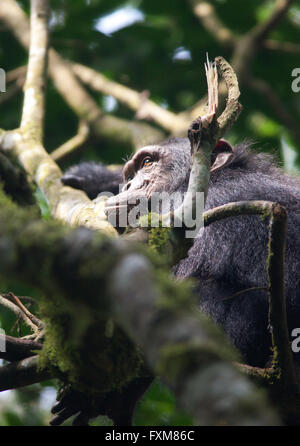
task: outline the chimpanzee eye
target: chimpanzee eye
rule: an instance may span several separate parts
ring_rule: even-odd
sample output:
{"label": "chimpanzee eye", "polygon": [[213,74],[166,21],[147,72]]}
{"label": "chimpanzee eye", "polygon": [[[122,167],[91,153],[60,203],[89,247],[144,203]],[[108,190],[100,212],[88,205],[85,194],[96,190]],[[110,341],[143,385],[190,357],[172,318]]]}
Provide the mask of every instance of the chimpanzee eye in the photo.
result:
{"label": "chimpanzee eye", "polygon": [[142,161],[141,168],[146,167],[147,167],[152,164],[153,161],[151,157],[147,157]]}

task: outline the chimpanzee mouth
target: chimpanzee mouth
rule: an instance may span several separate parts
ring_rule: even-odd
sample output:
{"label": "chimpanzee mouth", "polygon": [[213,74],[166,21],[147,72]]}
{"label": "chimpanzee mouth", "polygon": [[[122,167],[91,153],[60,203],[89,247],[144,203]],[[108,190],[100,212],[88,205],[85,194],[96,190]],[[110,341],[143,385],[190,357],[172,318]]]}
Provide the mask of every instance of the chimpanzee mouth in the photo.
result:
{"label": "chimpanzee mouth", "polygon": [[104,211],[109,222],[115,227],[121,228],[125,228],[128,226],[136,227],[139,223],[139,218],[144,215],[145,215],[149,212],[148,207],[148,202],[146,207],[139,207],[139,204],[135,203],[134,204],[130,203],[123,203],[124,204],[111,203],[105,205]]}

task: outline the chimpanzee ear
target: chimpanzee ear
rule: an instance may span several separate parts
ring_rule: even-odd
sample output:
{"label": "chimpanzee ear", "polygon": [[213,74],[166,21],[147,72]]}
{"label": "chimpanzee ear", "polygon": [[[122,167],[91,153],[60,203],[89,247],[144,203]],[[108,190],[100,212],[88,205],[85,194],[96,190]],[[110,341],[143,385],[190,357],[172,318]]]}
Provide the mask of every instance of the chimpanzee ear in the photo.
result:
{"label": "chimpanzee ear", "polygon": [[226,140],[220,139],[217,144],[212,154],[212,161],[211,172],[214,172],[224,167],[230,163],[233,158],[233,154],[232,147]]}

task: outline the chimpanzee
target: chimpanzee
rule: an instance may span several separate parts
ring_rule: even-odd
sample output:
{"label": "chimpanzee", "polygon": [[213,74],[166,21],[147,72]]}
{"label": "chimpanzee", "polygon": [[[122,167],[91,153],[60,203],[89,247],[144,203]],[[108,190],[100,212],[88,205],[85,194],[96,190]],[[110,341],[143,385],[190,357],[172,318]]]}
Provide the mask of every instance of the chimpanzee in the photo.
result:
{"label": "chimpanzee", "polygon": [[[214,223],[200,230],[187,256],[174,267],[174,273],[177,278],[193,277],[197,279],[196,291],[199,298],[200,308],[212,317],[214,321],[221,325],[242,356],[244,362],[253,366],[264,366],[268,363],[271,353],[271,341],[268,326],[268,299],[266,271],[268,232],[268,223],[259,216],[252,215],[228,218]],[[245,143],[232,147],[221,139],[213,152],[211,162],[211,176],[205,210],[231,202],[247,200],[266,200],[280,203],[286,208],[288,216],[288,228],[286,248],[286,268],[285,272],[288,326],[290,333],[294,327],[300,327],[300,178],[289,176],[276,166],[271,155],[253,152],[249,144]],[[146,197],[150,200],[152,192],[186,192],[190,171],[191,156],[190,141],[186,138],[173,138],[162,143],[141,148],[125,165],[122,179],[120,171],[110,172],[102,165],[94,163],[83,163],[68,170],[62,178],[64,184],[83,189],[92,199],[105,190],[115,192],[115,185],[124,182],[122,192],[115,197],[108,198],[107,208],[116,208],[131,197]]]}

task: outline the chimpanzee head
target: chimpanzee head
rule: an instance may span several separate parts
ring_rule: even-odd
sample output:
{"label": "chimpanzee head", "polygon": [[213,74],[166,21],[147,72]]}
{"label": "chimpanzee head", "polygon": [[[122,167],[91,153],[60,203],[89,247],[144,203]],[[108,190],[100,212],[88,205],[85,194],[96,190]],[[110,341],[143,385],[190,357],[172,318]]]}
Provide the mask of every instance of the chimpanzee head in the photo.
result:
{"label": "chimpanzee head", "polygon": [[[153,210],[153,201],[150,209],[150,200],[154,193],[160,193],[165,192],[174,196],[176,192],[182,194],[187,190],[189,181],[191,162],[191,150],[188,138],[173,138],[159,144],[147,146],[140,149],[135,154],[125,165],[123,171],[123,177],[124,185],[122,190],[119,194],[108,199],[106,206],[106,211],[109,219],[115,218],[113,214],[119,214],[123,211],[128,212],[143,201],[149,204],[145,211],[157,212],[157,208]],[[212,164],[211,171],[213,172],[225,166],[230,160],[232,156],[232,147],[225,141],[220,139],[212,155]],[[171,208],[176,206],[176,199]]]}

